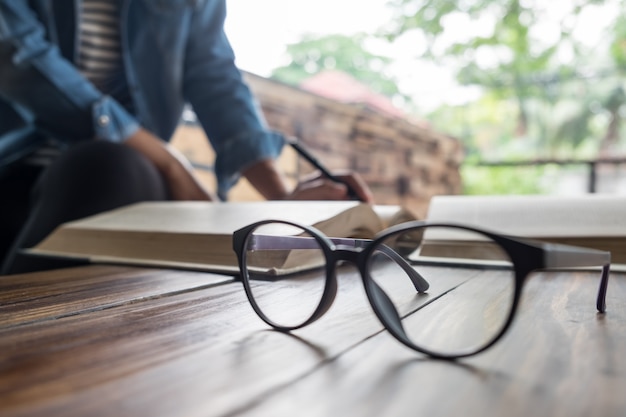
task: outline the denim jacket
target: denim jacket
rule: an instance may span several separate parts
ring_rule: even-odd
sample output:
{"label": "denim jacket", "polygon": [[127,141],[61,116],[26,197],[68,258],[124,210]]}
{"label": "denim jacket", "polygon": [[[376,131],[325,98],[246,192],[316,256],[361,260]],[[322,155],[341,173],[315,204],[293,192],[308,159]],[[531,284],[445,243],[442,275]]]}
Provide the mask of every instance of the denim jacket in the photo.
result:
{"label": "denim jacket", "polygon": [[[65,144],[92,138],[122,142],[141,126],[168,141],[177,127],[184,105],[191,105],[216,152],[215,171],[218,182],[218,192],[222,197],[237,180],[242,169],[262,159],[275,158],[283,146],[283,137],[268,130],[251,93],[234,63],[234,55],[223,29],[226,12],[225,0],[120,0],[122,56],[135,112],[131,114],[112,98],[101,93],[72,66],[77,47],[77,17],[75,0],[0,0],[0,102],[0,133],[15,125],[33,126]],[[24,153],[29,145],[27,140],[10,143],[9,134],[0,138],[0,166]]]}

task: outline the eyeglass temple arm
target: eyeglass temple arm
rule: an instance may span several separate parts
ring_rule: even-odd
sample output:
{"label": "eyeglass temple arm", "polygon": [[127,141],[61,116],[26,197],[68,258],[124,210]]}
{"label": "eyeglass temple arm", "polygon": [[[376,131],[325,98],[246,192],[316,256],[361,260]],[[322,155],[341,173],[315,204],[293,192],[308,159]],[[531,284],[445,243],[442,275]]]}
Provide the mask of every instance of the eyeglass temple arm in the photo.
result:
{"label": "eyeglass temple arm", "polygon": [[386,245],[381,245],[380,251],[387,255],[401,267],[410,278],[414,286],[417,291],[423,293],[427,291],[429,287],[429,283],[400,255],[390,247]]}
{"label": "eyeglass temple arm", "polygon": [[601,279],[598,291],[596,304],[597,310],[601,313],[606,313],[606,296],[608,284],[611,260],[611,252],[560,244],[548,243],[543,246],[544,252],[544,260],[545,268],[571,268],[598,265],[602,265],[602,270]]}
{"label": "eyeglass temple arm", "polygon": [[[258,235],[253,235],[248,244],[249,249],[256,250],[282,250],[305,249],[317,249],[319,245],[315,238],[299,236],[288,236]],[[423,293],[427,291],[429,287],[429,283],[400,255],[387,245],[381,245],[381,251],[391,258],[394,261],[404,270],[411,280],[416,290]],[[340,245],[357,248],[364,247],[371,241],[364,239],[337,238],[333,237],[328,239],[336,245]]]}

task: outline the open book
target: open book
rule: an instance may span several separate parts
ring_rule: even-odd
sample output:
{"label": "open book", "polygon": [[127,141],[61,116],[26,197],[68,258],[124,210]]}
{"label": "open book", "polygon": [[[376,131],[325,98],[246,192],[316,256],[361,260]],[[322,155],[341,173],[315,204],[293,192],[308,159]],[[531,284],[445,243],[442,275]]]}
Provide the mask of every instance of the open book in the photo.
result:
{"label": "open book", "polygon": [[235,230],[260,220],[269,219],[287,220],[316,227],[329,236],[337,237],[370,238],[379,231],[391,225],[416,218],[410,212],[397,206],[373,206],[357,202],[311,201],[307,202],[285,201],[270,201],[266,202],[242,202],[222,203],[200,202],[149,202],[132,205],[61,225],[39,244],[26,252],[41,255],[83,259],[96,263],[116,263],[194,269],[217,272],[234,273],[238,271],[236,256],[232,248],[232,234]]}
{"label": "open book", "polygon": [[[626,196],[589,194],[591,195],[569,196],[523,195],[509,196],[436,196],[430,202],[427,220],[434,222],[452,222],[476,226],[504,234],[531,238],[539,240],[611,251],[613,263],[626,264]],[[436,241],[433,239],[430,251],[436,256],[435,247],[449,251],[456,247],[462,247],[461,243],[455,243],[452,239]]]}

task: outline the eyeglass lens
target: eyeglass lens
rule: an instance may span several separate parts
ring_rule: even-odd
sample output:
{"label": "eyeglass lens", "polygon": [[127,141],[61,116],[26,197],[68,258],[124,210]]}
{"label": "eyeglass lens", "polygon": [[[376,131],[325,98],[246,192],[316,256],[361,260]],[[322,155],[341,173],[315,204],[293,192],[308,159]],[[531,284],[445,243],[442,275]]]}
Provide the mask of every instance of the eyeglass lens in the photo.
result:
{"label": "eyeglass lens", "polygon": [[[400,319],[403,331],[410,342],[420,349],[438,354],[455,356],[472,353],[484,347],[497,337],[504,327],[513,307],[515,291],[515,271],[507,254],[498,244],[483,234],[459,228],[429,226],[401,232],[387,238],[377,247],[369,258],[367,268],[371,278],[386,294],[393,304]],[[408,258],[413,267],[431,284],[427,295],[417,294],[402,268],[383,251],[382,247],[391,248]],[[369,297],[375,303],[375,297]]]}
{"label": "eyeglass lens", "polygon": [[[248,238],[244,255],[249,281],[249,291],[258,309],[275,325],[283,327],[296,327],[307,321],[314,313],[322,299],[325,286],[325,257],[320,243],[307,232],[301,228],[280,223],[270,223],[258,227]],[[279,240],[286,237],[288,240]]]}

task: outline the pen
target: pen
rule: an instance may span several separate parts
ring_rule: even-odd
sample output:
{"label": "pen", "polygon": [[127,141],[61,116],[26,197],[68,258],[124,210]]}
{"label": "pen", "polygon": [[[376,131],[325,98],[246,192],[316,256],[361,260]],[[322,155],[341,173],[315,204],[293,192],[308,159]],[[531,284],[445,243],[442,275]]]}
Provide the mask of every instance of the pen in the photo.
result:
{"label": "pen", "polygon": [[314,167],[320,171],[323,175],[334,182],[343,184],[347,187],[348,195],[350,198],[362,201],[365,201],[361,198],[360,198],[354,189],[350,184],[334,175],[326,168],[307,150],[294,138],[286,138],[286,140],[293,148],[296,152],[306,160]]}

